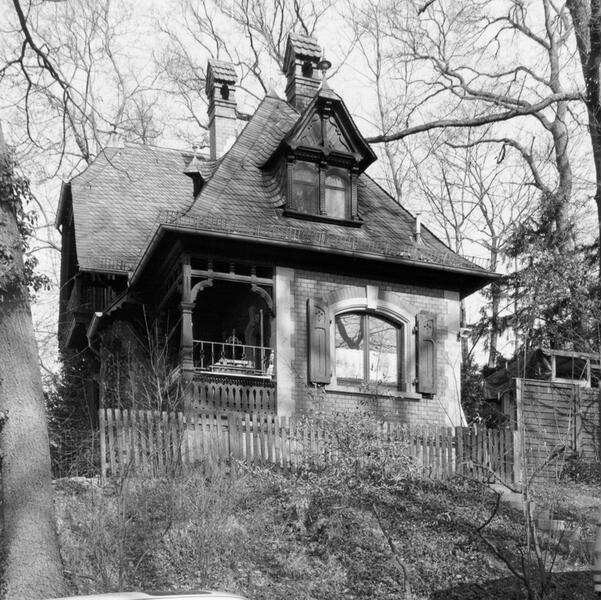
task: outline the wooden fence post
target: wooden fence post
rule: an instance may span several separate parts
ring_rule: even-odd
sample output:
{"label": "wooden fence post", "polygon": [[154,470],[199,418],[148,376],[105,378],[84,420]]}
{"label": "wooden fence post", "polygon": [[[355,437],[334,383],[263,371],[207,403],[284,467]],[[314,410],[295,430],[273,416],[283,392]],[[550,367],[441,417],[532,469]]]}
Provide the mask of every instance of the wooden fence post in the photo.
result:
{"label": "wooden fence post", "polygon": [[522,438],[521,431],[518,429],[513,431],[513,483],[521,487],[523,483],[523,474]]}
{"label": "wooden fence post", "polygon": [[464,467],[463,462],[464,462],[463,451],[463,427],[458,425],[455,429],[455,442],[456,446],[455,451],[455,472],[462,475]]}
{"label": "wooden fence post", "polygon": [[105,437],[106,433],[105,412],[104,408],[99,410],[100,448],[100,464],[101,462],[100,481],[101,485],[104,485],[106,482],[107,471],[106,448],[106,439]]}

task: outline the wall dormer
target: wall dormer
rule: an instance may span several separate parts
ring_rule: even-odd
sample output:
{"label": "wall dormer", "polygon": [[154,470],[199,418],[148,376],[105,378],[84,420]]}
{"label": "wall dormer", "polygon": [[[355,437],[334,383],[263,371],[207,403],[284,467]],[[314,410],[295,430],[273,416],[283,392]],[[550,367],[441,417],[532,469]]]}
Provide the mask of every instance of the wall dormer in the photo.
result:
{"label": "wall dormer", "polygon": [[332,91],[325,80],[297,122],[264,166],[283,170],[285,178],[285,215],[296,217],[330,221],[347,225],[361,225],[357,203],[357,177],[377,158],[358,130],[340,97]]}

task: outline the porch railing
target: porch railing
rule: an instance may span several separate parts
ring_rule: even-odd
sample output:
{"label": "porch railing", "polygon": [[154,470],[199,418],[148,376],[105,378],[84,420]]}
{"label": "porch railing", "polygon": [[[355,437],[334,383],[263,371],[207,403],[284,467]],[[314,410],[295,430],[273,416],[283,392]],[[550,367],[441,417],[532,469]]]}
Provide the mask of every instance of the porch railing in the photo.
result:
{"label": "porch railing", "polygon": [[219,342],[200,340],[193,341],[195,367],[203,371],[218,374],[228,374],[242,376],[272,377],[274,364],[274,349],[262,346],[245,345],[235,342]]}

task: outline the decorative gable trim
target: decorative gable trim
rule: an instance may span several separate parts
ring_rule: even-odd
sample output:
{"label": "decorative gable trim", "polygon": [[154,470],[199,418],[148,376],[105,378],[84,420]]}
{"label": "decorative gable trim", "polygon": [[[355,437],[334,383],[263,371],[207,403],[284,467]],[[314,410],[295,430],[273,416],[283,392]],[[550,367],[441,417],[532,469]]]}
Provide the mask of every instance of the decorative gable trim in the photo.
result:
{"label": "decorative gable trim", "polygon": [[290,150],[316,160],[325,159],[332,163],[356,167],[358,172],[362,172],[376,160],[376,155],[360,133],[342,100],[328,88],[322,88],[281,144],[279,150],[283,151]]}
{"label": "decorative gable trim", "polygon": [[271,168],[279,159],[292,153],[297,158],[318,162],[324,160],[331,164],[353,168],[357,173],[361,173],[376,160],[376,155],[359,131],[341,98],[327,87],[325,81],[321,88],[291,130],[282,140],[276,150],[262,166],[266,169]]}

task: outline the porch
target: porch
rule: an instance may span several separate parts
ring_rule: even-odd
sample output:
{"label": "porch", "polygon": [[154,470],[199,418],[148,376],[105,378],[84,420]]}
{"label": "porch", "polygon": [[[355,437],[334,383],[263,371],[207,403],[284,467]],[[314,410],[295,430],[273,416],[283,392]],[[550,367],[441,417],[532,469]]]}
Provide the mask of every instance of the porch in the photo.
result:
{"label": "porch", "polygon": [[253,265],[219,263],[207,260],[184,257],[181,268],[181,276],[175,285],[181,288],[181,306],[172,305],[181,315],[174,329],[175,333],[172,346],[176,360],[170,379],[170,387],[177,384],[182,393],[184,409],[249,412],[276,412],[276,359],[272,331],[275,327],[275,308],[273,303],[271,270]]}

